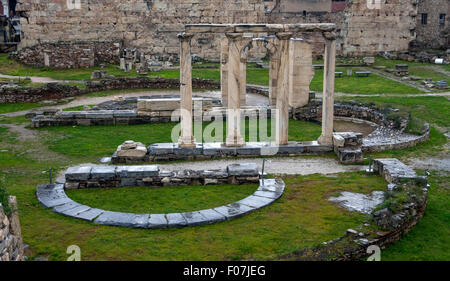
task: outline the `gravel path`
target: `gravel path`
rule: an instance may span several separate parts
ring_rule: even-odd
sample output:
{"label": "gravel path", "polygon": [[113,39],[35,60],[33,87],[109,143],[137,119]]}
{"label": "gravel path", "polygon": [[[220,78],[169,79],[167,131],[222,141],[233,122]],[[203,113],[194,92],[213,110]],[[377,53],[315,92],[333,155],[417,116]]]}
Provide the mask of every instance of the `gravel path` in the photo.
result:
{"label": "gravel path", "polygon": [[[29,76],[28,78],[34,83],[81,83],[79,84],[84,83],[83,81],[71,80],[57,80],[47,77]],[[0,74],[0,78],[13,79],[23,79],[26,77],[8,75]]]}
{"label": "gravel path", "polygon": [[[278,175],[307,175],[319,173],[320,174],[331,174],[364,170],[368,167],[359,165],[342,165],[337,160],[330,158],[315,158],[293,157],[287,157],[283,158],[271,158],[266,160],[265,169],[266,173]],[[161,169],[174,170],[182,170],[187,169],[198,170],[206,167],[209,169],[222,169],[230,164],[241,163],[257,163],[261,171],[263,159],[243,159],[231,160],[225,159],[223,160],[218,160],[194,162],[188,162],[168,164],[163,164],[159,165]]]}

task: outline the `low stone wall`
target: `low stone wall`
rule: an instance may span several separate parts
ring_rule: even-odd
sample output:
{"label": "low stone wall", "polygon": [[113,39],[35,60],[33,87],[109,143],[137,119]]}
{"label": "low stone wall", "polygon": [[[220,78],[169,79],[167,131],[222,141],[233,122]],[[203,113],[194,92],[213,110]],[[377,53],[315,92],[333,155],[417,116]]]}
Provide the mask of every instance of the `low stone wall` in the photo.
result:
{"label": "low stone wall", "polygon": [[[108,79],[97,81],[89,81],[85,83],[86,89],[80,89],[74,86],[71,86],[58,83],[49,83],[40,88],[25,87],[19,88],[12,88],[0,89],[0,103],[6,103],[10,104],[19,103],[30,103],[39,102],[45,100],[57,100],[81,95],[93,92],[112,90],[139,89],[179,89],[180,83],[178,79],[169,79],[161,78],[151,79],[147,77],[138,77],[134,78],[122,78]],[[194,78],[193,81],[193,89],[220,89],[220,83],[210,80]]]}
{"label": "low stone wall", "polygon": [[196,147],[190,148],[179,147],[178,143],[158,143],[150,145],[147,149],[148,153],[142,157],[135,157],[133,154],[128,157],[120,156],[117,150],[113,155],[111,161],[115,164],[127,164],[145,162],[176,161],[187,160],[191,161],[196,160],[203,160],[219,158],[253,157],[268,156],[287,156],[310,155],[319,155],[334,151],[332,145],[322,145],[315,141],[310,142],[290,142],[287,145],[279,146],[274,143],[262,142],[249,142],[241,147],[227,147],[218,142],[214,143],[207,143],[197,144]]}
{"label": "low stone wall", "polygon": [[[194,226],[217,223],[238,218],[265,207],[273,203],[283,195],[285,188],[285,183],[278,179],[261,179],[257,165],[253,163],[241,164],[228,165],[226,169],[218,170],[201,170],[197,171],[189,170],[170,172],[159,171],[158,166],[128,166],[124,167],[102,166],[95,166],[73,167],[68,169],[65,175],[66,184],[51,184],[38,186],[36,192],[37,199],[44,206],[59,214],[92,222],[96,224],[114,226],[149,229]],[[256,183],[260,185],[253,194],[239,201],[227,205],[209,209],[180,213],[158,214],[142,214],[115,212],[94,208],[78,203],[70,199],[65,192],[65,189],[77,188],[125,186],[133,187],[139,185],[159,186],[176,185],[242,184],[243,183]]]}
{"label": "low stone wall", "polygon": [[237,164],[235,165],[229,165],[226,169],[218,170],[201,170],[195,171],[191,170],[175,171],[160,171],[159,167],[155,165],[147,166],[93,166],[72,167],[68,169],[65,175],[66,182],[65,189],[100,188],[126,187],[141,186],[168,186],[191,185],[232,184],[259,183],[259,179],[260,175],[256,164]]}
{"label": "low stone wall", "polygon": [[[325,242],[319,247],[294,252],[288,255],[281,256],[280,259],[287,260],[326,260],[341,261],[360,260],[374,252],[368,251],[370,246],[376,246],[381,249],[398,240],[418,223],[425,213],[427,203],[428,189],[427,178],[419,176],[412,169],[396,159],[377,159],[374,163],[374,171],[378,173],[388,181],[387,192],[393,194],[402,192],[406,194],[407,202],[402,202],[394,209],[387,207],[380,210],[376,209],[372,212],[370,221],[354,230],[348,229],[345,235],[331,241]],[[374,224],[380,230],[374,230]]]}
{"label": "low stone wall", "polygon": [[12,211],[10,214],[6,215],[4,211],[3,207],[0,203],[0,261],[24,261],[24,248],[22,239],[21,228],[18,215],[17,206],[17,202],[15,197],[11,196],[9,199],[9,204]]}
{"label": "low stone wall", "polygon": [[367,153],[372,152],[379,152],[389,150],[399,150],[404,149],[415,146],[421,143],[425,142],[429,140],[431,131],[430,130],[430,125],[426,123],[426,129],[424,134],[419,136],[420,135],[414,135],[406,134],[408,135],[399,136],[398,138],[390,139],[387,141],[383,140],[380,138],[368,139],[364,140],[364,143],[362,147],[363,152]]}
{"label": "low stone wall", "polygon": [[[381,126],[402,131],[406,128],[409,122],[409,118],[404,118],[390,119],[384,111],[388,111],[386,110],[375,107],[352,103],[344,103],[336,102],[334,108],[335,116],[340,117],[347,117],[369,121]],[[304,107],[292,109],[292,118],[296,120],[303,120],[307,121],[314,120],[320,120],[322,117],[322,101],[317,99],[313,99]]]}
{"label": "low stone wall", "polygon": [[40,102],[44,100],[58,100],[66,98],[73,97],[83,94],[88,92],[84,90],[81,90],[75,86],[72,86],[55,83],[49,83],[40,88],[25,87],[23,88],[6,88],[0,89],[0,104],[30,103]]}
{"label": "low stone wall", "polygon": [[25,64],[36,67],[49,67],[59,69],[70,69],[87,68],[97,66],[101,63],[105,63],[114,64],[119,62],[120,54],[122,47],[122,42],[92,42],[64,42],[46,43],[35,45],[31,47],[21,49],[14,57]]}

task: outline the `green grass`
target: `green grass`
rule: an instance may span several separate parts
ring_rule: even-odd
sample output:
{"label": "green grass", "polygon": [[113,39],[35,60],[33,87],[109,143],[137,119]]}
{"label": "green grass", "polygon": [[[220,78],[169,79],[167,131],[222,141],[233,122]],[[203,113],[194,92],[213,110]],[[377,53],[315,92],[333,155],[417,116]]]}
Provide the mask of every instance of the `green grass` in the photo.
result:
{"label": "green grass", "polygon": [[[344,75],[344,77],[336,79],[336,92],[360,94],[379,94],[388,93],[392,94],[421,93],[418,89],[375,75],[366,78],[348,77]],[[48,77],[59,80],[90,80],[91,71],[102,69],[100,67],[95,67],[87,69],[67,69],[59,70],[44,68],[33,68],[7,58],[6,54],[0,54],[0,73],[4,74],[20,76],[37,76]],[[253,64],[249,64],[247,70],[247,82],[250,84],[265,85],[269,85],[269,70],[255,68]],[[220,73],[218,64],[209,64],[217,68],[205,69],[193,68],[193,77],[220,81]],[[117,77],[134,77],[138,76],[134,70],[126,73],[119,69],[117,65],[107,65],[103,70]],[[179,70],[164,70],[156,72],[149,72],[148,77],[179,78]],[[315,91],[322,91],[323,85],[323,70],[316,70],[316,74],[311,85],[311,89]],[[395,63],[392,61],[380,62],[377,58],[377,64]],[[345,68],[337,68],[337,71],[347,72]],[[438,75],[431,70],[428,72],[434,75]],[[75,85],[81,88],[84,86],[80,84]],[[354,68],[355,71],[359,68]]]}
{"label": "green grass", "polygon": [[[359,77],[353,76],[349,77],[345,75],[341,78],[336,78],[335,87],[336,92],[359,94],[381,94],[385,93],[394,94],[407,94],[422,93],[422,91],[410,86],[373,74],[369,77]],[[247,83],[268,86],[269,84],[269,70],[265,69],[247,68]],[[193,77],[215,80],[216,81],[220,81],[220,73],[219,69],[207,69],[197,70],[193,69]],[[315,70],[315,75],[311,84],[311,90],[321,92],[323,89],[323,70]],[[166,70],[151,74],[154,76],[166,78],[179,78],[179,70]],[[338,71],[346,72],[346,68],[337,68]],[[358,70],[358,68],[353,68],[354,72]]]}
{"label": "green grass", "polygon": [[161,214],[193,211],[213,208],[233,203],[253,194],[257,190],[257,185],[212,185],[208,186],[180,186],[153,188],[145,187],[120,188],[106,189],[95,189],[73,190],[67,192],[70,198],[77,202],[92,207],[107,210],[122,212],[145,214],[151,213],[156,214]]}
{"label": "green grass", "polygon": [[14,112],[28,110],[36,108],[43,106],[42,105],[38,103],[17,103],[15,104],[0,104],[0,114]]}
{"label": "green grass", "polygon": [[366,192],[385,188],[386,183],[379,177],[356,173],[342,174],[336,177],[312,176],[306,177],[286,178],[287,188],[284,197],[272,205],[249,215],[235,220],[207,226],[177,229],[144,230],[101,226],[56,214],[42,207],[36,201],[34,192],[36,185],[45,181],[45,176],[38,170],[27,170],[28,180],[24,180],[19,172],[9,173],[7,181],[8,191],[18,196],[23,237],[25,242],[30,245],[33,256],[42,255],[47,256],[52,260],[63,260],[67,258],[66,249],[69,245],[77,245],[81,248],[83,260],[245,260],[253,259],[258,260],[274,259],[279,255],[306,247],[312,247],[343,234],[346,229],[355,227],[361,224],[366,216],[349,212],[326,200],[329,195],[342,190]]}
{"label": "green grass", "polygon": [[51,69],[43,67],[33,67],[27,66],[16,61],[8,58],[8,54],[0,54],[0,73],[8,75],[19,76],[23,77],[28,76],[32,76],[47,77],[58,80],[90,80],[91,74],[94,70],[106,70],[110,74],[117,76],[124,77],[134,77],[138,76],[135,70],[133,70],[127,73],[119,69],[117,65],[108,65],[104,68],[98,67],[89,68],[73,69]]}
{"label": "green grass", "polygon": [[431,78],[435,81],[441,80],[445,80],[450,84],[450,77],[443,73],[435,70],[432,68],[439,68],[445,71],[450,71],[450,67],[443,65],[439,65],[427,63],[410,62],[406,61],[398,60],[388,60],[384,58],[380,57],[376,57],[375,66],[385,66],[388,68],[395,69],[395,64],[407,64],[409,67],[409,75],[415,76],[419,77],[423,79],[427,78]]}
{"label": "green grass", "polygon": [[[81,126],[71,127],[51,127],[39,129],[41,133],[42,137],[46,139],[46,143],[50,149],[61,154],[69,156],[90,158],[95,157],[103,157],[112,154],[117,147],[125,141],[131,139],[141,142],[147,145],[153,143],[172,142],[171,138],[172,128],[178,124],[172,123],[160,123],[158,124],[150,124],[130,126],[105,126],[85,127]],[[290,120],[290,140],[303,141],[308,141],[315,140],[321,135],[321,127],[317,124],[306,122]],[[272,140],[270,125],[268,126],[268,137]],[[226,123],[222,127],[224,137],[225,137]],[[248,142],[249,135],[247,129],[246,138]],[[211,123],[204,123],[204,127],[208,126]],[[248,120],[246,127],[248,130]],[[197,140],[202,139],[197,136]]]}

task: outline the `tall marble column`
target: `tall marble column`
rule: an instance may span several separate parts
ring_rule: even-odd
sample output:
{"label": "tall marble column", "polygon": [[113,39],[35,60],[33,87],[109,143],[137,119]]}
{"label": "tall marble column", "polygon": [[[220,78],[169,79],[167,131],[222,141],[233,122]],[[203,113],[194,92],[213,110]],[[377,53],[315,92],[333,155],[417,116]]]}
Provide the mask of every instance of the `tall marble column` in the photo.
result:
{"label": "tall marble column", "polygon": [[228,38],[226,37],[221,40],[221,85],[222,105],[225,107],[229,106],[228,105],[228,59],[229,55],[228,42]]}
{"label": "tall marble column", "polygon": [[240,62],[240,75],[239,79],[240,83],[240,106],[245,106],[246,104],[246,97],[247,91],[246,93],[247,87],[247,81],[246,77],[247,73],[247,59],[246,57],[244,58],[241,57]]}
{"label": "tall marble column", "polygon": [[241,127],[240,98],[242,83],[240,83],[241,69],[241,54],[243,34],[239,33],[226,33],[229,43],[228,75],[228,101],[227,124],[227,136],[225,145],[233,147],[236,146],[243,146],[245,143],[241,135],[240,130]]}
{"label": "tall marble column", "polygon": [[320,144],[327,145],[332,145],[333,141],[334,121],[334,105],[335,83],[335,70],[336,48],[336,34],[329,32],[324,32],[323,35],[325,39],[324,72],[323,100],[322,109],[323,107],[322,120],[322,134],[318,140]]}
{"label": "tall marble column", "polygon": [[278,52],[280,57],[280,61],[277,74],[277,94],[276,98],[277,120],[277,124],[276,139],[278,145],[288,145],[289,119],[289,80],[290,52],[289,48],[290,44],[290,40],[293,34],[288,32],[283,32],[281,33],[277,33],[276,35],[279,41],[278,46]]}
{"label": "tall marble column", "polygon": [[278,81],[277,77],[279,69],[280,59],[278,55],[271,57],[269,73],[269,80],[270,78],[269,85],[269,102],[271,106],[276,106],[277,94]]}
{"label": "tall marble column", "polygon": [[194,34],[188,34],[184,33],[177,36],[180,40],[181,49],[180,54],[180,86],[181,108],[180,112],[181,118],[181,135],[179,139],[179,147],[195,147],[195,140],[193,134],[192,102],[192,67],[191,44],[191,40]]}

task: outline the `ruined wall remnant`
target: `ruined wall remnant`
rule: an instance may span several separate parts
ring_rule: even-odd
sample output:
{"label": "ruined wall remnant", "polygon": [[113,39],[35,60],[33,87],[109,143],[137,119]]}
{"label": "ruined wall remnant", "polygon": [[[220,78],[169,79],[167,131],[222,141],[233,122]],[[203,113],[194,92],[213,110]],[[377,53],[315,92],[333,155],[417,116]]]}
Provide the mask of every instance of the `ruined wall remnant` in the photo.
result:
{"label": "ruined wall remnant", "polygon": [[[147,57],[156,56],[165,60],[178,57],[179,49],[179,42],[176,35],[184,30],[184,24],[209,23],[309,23],[326,22],[335,23],[338,27],[338,53],[349,55],[375,55],[380,51],[407,51],[409,42],[414,39],[417,9],[416,0],[400,0],[382,1],[381,9],[368,9],[367,0],[358,0],[348,1],[332,12],[334,2],[330,0],[276,0],[272,1],[244,0],[227,1],[221,0],[200,1],[186,0],[80,0],[80,6],[68,5],[66,0],[23,0],[16,8],[29,18],[21,18],[23,39],[19,47],[21,53],[30,48],[34,48],[34,52],[29,53],[24,57],[34,56],[44,65],[44,49],[53,52],[58,49],[58,45],[64,46],[71,43],[92,42],[99,46],[94,53],[94,64],[99,62],[105,58],[97,54],[108,42],[121,43],[123,48],[135,48],[144,53]],[[219,60],[221,35],[203,34],[194,37],[192,44],[192,53],[207,59]],[[322,36],[294,34],[295,37],[303,38],[312,43],[315,57],[322,54],[324,42]],[[252,55],[260,57],[265,55],[255,50]],[[68,57],[75,56],[69,52]],[[72,62],[72,65],[81,64]]]}
{"label": "ruined wall remnant", "polygon": [[[450,48],[450,1],[446,0],[418,0],[418,14],[416,18],[417,23],[416,28],[417,34],[417,38],[413,44],[422,48]],[[424,16],[427,19],[423,19]]]}
{"label": "ruined wall remnant", "polygon": [[350,56],[359,56],[369,54],[377,54],[382,51],[404,51],[408,50],[409,44],[415,37],[415,18],[417,14],[417,5],[414,4],[415,0],[397,0],[381,1],[379,8],[375,7],[369,9],[367,5],[367,0],[354,0],[346,6],[344,23],[341,27],[341,36],[343,39],[342,45],[343,54]]}

